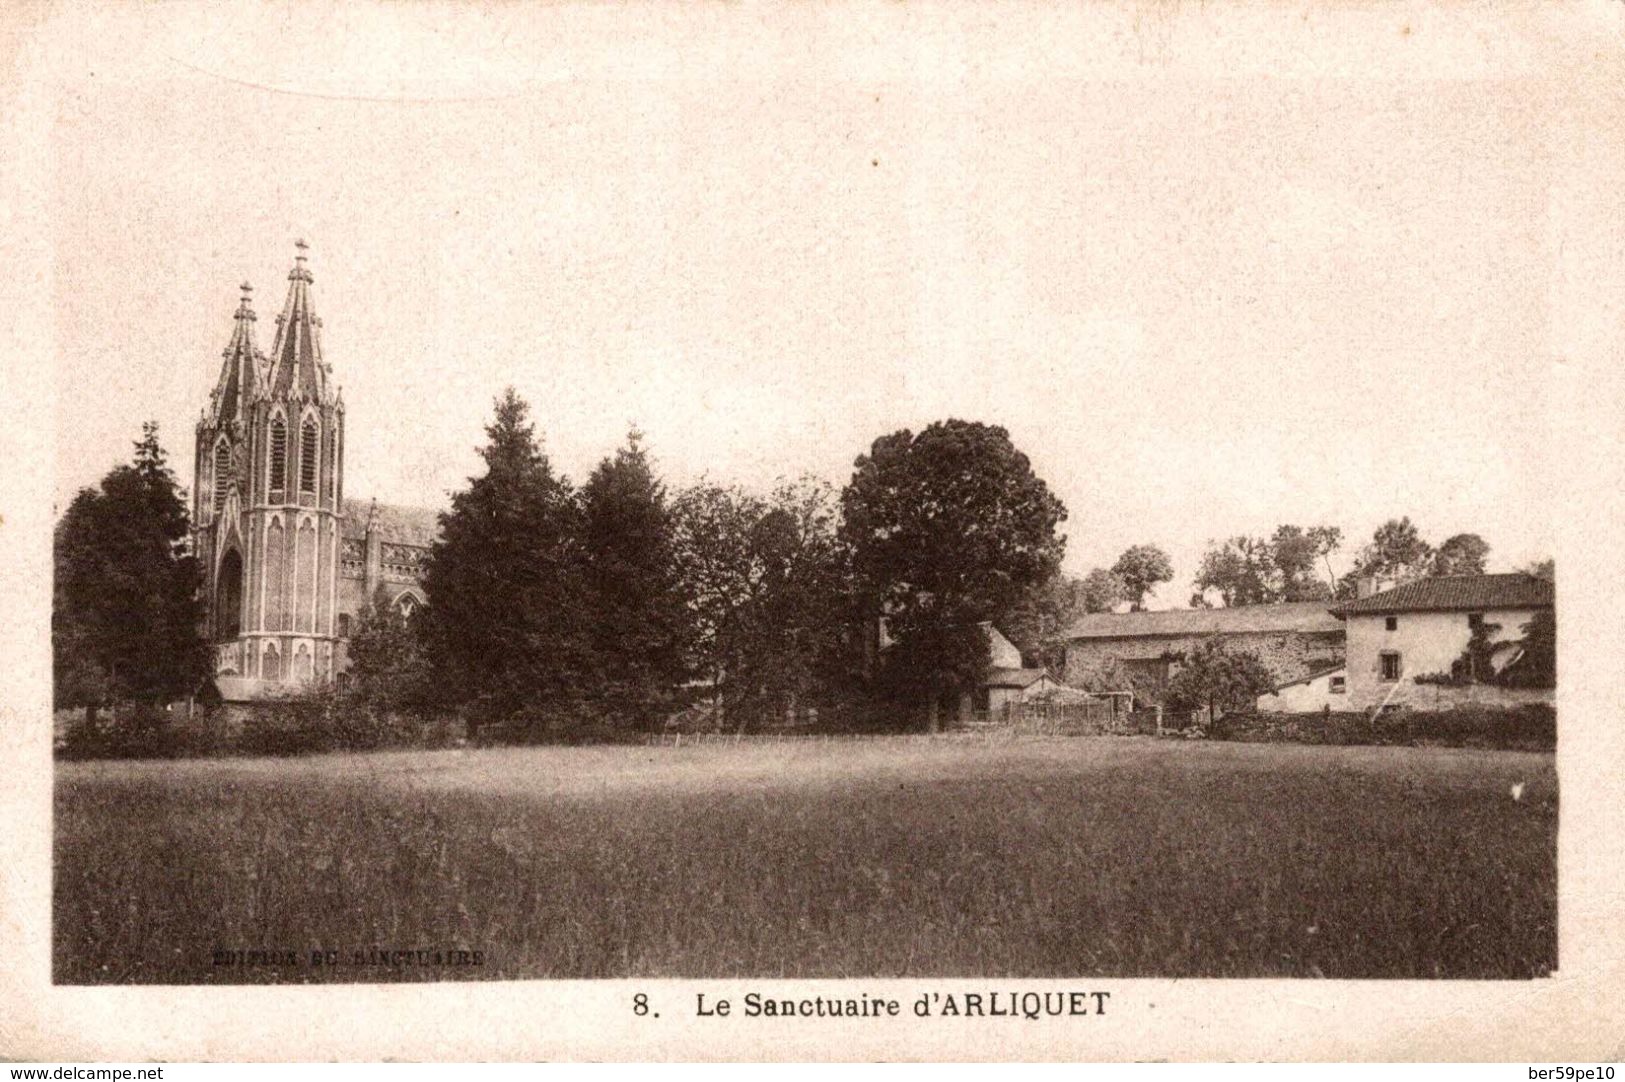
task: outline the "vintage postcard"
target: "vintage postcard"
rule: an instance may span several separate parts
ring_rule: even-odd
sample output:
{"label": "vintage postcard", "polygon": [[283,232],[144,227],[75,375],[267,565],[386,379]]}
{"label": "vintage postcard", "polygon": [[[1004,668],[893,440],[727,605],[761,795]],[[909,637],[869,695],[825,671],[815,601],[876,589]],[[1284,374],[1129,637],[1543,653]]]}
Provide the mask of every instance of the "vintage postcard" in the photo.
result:
{"label": "vintage postcard", "polygon": [[18,404],[5,433],[6,821],[3,1055],[38,1060],[660,1059],[1491,1060],[1584,1064],[1620,1056],[1618,564],[1625,7],[1605,6],[1139,4],[42,5],[4,15],[9,372]]}

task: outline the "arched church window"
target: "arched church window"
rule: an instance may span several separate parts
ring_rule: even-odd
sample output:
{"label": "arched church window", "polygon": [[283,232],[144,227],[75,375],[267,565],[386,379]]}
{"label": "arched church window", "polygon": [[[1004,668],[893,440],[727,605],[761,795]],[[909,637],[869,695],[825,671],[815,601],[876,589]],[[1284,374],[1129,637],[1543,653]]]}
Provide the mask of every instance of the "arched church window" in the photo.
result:
{"label": "arched church window", "polygon": [[240,635],[243,569],[241,559],[237,549],[233,548],[227,552],[221,563],[217,576],[216,591],[216,641],[221,642],[232,642]]}
{"label": "arched church window", "polygon": [[302,430],[300,458],[300,488],[302,492],[315,494],[319,461],[318,456],[319,440],[318,429],[314,419],[308,418],[303,422]]}
{"label": "arched church window", "polygon": [[408,593],[403,593],[396,601],[396,607],[404,619],[410,620],[419,608],[419,602],[415,595]]}
{"label": "arched church window", "polygon": [[230,481],[231,459],[230,445],[223,441],[218,443],[215,450],[212,482],[213,486],[213,508],[217,514],[223,507]]}
{"label": "arched church window", "polygon": [[287,459],[287,432],[285,422],[279,417],[272,421],[270,429],[270,489],[279,491],[285,487]]}

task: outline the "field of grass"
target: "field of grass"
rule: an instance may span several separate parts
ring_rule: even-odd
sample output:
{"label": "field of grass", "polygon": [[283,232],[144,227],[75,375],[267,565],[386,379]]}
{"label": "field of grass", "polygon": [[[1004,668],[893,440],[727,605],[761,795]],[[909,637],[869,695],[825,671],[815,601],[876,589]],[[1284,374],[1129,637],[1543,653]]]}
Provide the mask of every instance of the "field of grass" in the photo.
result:
{"label": "field of grass", "polygon": [[[566,977],[1257,976],[1529,978],[1555,967],[1557,781],[1550,754],[1444,749],[1251,745],[1103,738],[1007,743],[915,741],[647,748],[536,748],[318,756],[297,759],[66,763],[57,765],[53,939],[57,983],[172,983]],[[482,965],[370,964],[366,950],[480,950]],[[216,950],[296,952],[293,964],[216,965]],[[312,967],[316,950],[334,950],[345,965]]]}

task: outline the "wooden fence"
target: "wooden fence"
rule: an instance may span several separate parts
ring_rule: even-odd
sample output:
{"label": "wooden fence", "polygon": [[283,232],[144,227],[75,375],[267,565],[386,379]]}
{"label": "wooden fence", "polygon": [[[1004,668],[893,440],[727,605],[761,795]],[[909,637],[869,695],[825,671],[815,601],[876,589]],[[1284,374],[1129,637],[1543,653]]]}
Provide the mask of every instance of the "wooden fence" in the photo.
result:
{"label": "wooden fence", "polygon": [[946,722],[939,733],[813,731],[766,727],[747,732],[669,732],[646,734],[643,743],[656,746],[854,742],[975,741],[990,743],[1013,740],[1112,735],[1181,735],[1201,726],[1202,718],[1194,713],[1165,712],[1158,708],[1129,711],[1106,701],[1079,703],[1019,703],[994,712],[975,712],[965,718]]}

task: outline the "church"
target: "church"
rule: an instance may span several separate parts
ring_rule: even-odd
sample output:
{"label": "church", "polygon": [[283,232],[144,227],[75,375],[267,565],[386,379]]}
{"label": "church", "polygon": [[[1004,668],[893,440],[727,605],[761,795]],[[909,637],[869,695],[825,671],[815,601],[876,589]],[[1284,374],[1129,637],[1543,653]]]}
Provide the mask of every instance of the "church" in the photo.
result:
{"label": "church", "polygon": [[251,286],[244,283],[215,389],[197,425],[193,493],[194,551],[203,567],[206,596],[206,635],[213,649],[215,686],[226,701],[272,697],[340,677],[347,664],[346,644],[355,621],[377,595],[408,616],[425,602],[421,581],[425,560],[439,530],[434,509],[393,506],[348,496],[344,478],[345,406],[321,343],[322,320],[314,312],[305,242],[300,241],[269,355],[258,349]]}

